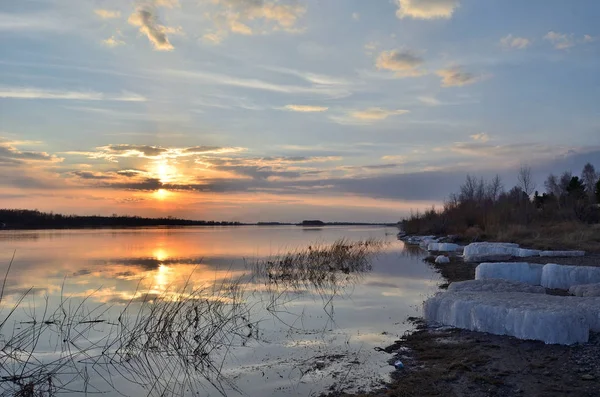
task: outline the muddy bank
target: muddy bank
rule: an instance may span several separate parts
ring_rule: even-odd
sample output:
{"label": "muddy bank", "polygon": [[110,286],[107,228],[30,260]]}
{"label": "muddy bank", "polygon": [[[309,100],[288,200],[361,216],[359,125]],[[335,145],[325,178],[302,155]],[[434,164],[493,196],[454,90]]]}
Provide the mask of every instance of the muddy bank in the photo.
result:
{"label": "muddy bank", "polygon": [[[588,344],[580,346],[545,345],[540,342],[519,340],[514,338],[446,328],[432,329],[417,320],[417,330],[386,349],[391,352],[390,360],[401,359],[406,368],[395,372],[391,383],[384,388],[368,393],[353,395],[362,397],[419,396],[430,396],[459,397],[464,396],[484,397],[492,396],[505,397],[520,396],[547,397],[569,396],[600,397],[600,366],[597,359],[600,355],[600,335],[594,335]],[[330,393],[330,397],[351,396],[343,393]]]}

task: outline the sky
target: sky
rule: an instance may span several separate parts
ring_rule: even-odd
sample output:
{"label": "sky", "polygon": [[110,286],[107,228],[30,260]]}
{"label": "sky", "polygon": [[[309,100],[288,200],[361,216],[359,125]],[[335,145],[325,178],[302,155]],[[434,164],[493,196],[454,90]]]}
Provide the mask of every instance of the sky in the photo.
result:
{"label": "sky", "polygon": [[233,221],[298,221],[312,218],[333,221],[396,222],[410,211],[440,205],[469,174],[488,178],[499,173],[508,189],[514,184],[519,166],[531,166],[541,191],[545,175],[569,170],[578,175],[588,160],[600,168],[600,62],[600,3],[595,0],[122,0],[19,0],[0,4],[0,207],[82,214],[164,216]]}

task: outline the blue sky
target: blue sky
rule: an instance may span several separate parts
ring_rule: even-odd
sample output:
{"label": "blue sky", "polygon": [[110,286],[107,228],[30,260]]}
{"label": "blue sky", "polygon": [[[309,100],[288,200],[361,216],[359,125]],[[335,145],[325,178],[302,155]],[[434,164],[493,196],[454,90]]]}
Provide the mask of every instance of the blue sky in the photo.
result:
{"label": "blue sky", "polygon": [[586,160],[600,165],[600,28],[593,17],[600,14],[598,1],[517,0],[318,0],[162,0],[128,1],[23,0],[0,4],[0,180],[4,206],[82,213],[127,213],[235,220],[298,220],[316,216],[332,220],[397,220],[409,210],[440,203],[468,173],[484,176],[500,173],[509,188],[520,165],[529,164],[541,183],[546,173],[569,169],[577,174]]}

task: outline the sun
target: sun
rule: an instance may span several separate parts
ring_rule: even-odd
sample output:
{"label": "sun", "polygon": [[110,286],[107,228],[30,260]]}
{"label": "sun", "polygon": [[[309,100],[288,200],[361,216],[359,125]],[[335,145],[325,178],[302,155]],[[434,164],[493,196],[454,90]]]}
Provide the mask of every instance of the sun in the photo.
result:
{"label": "sun", "polygon": [[161,201],[168,199],[171,195],[171,194],[172,193],[165,189],[159,189],[153,193],[154,198]]}
{"label": "sun", "polygon": [[165,160],[157,162],[153,168],[153,173],[158,180],[162,183],[168,183],[173,181],[177,176],[177,168],[169,163]]}

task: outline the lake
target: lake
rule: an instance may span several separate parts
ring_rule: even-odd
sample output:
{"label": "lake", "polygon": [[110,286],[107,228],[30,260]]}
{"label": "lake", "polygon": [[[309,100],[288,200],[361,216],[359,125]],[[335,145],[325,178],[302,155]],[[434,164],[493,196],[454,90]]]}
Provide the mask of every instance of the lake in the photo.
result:
{"label": "lake", "polygon": [[[408,254],[392,227],[339,227],[305,228],[294,226],[246,226],[133,229],[0,231],[0,269],[4,274],[14,253],[14,260],[4,288],[0,316],[3,323],[1,343],[15,355],[0,357],[0,375],[13,380],[0,383],[0,390],[31,387],[60,391],[136,395],[196,395],[305,396],[336,389],[354,390],[376,386],[387,378],[394,368],[386,362],[392,357],[374,348],[387,346],[411,328],[405,318],[420,315],[422,301],[437,290],[441,277],[422,261],[423,254]],[[291,251],[314,250],[344,238],[348,243],[376,239],[386,243],[367,266],[315,275],[309,267],[286,279],[269,265],[284,264],[281,255]],[[183,298],[196,303],[193,309],[178,303]],[[13,314],[9,312],[27,292]],[[154,303],[162,298],[162,306]]]}

